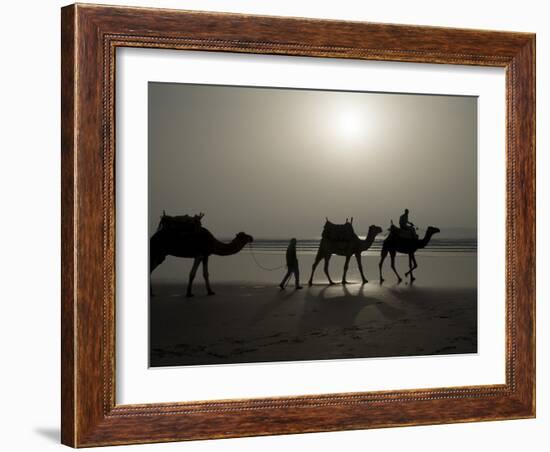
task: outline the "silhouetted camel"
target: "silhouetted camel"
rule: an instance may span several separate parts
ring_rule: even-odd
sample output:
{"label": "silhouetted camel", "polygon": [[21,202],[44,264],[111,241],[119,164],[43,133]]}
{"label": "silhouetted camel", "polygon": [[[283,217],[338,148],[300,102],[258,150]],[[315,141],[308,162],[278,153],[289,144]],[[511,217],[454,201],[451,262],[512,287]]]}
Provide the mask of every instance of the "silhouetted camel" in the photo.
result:
{"label": "silhouetted camel", "polygon": [[427,230],[423,239],[404,238],[400,236],[400,229],[392,224],[390,227],[390,235],[384,240],[381,252],[381,259],[379,263],[380,282],[384,281],[382,274],[382,269],[383,263],[388,253],[390,254],[391,262],[391,266],[398,279],[398,283],[402,281],[395,267],[395,257],[397,252],[409,255],[409,271],[405,272],[405,276],[410,275],[410,282],[414,281],[413,271],[418,267],[415,256],[415,252],[419,249],[425,248],[433,235],[440,232],[438,228],[430,226]]}
{"label": "silhouetted camel", "polygon": [[[349,240],[333,240],[324,236],[321,240],[318,251],[312,266],[312,270],[308,285],[311,286],[313,283],[313,278],[316,268],[320,261],[324,259],[324,271],[331,285],[334,284],[328,272],[330,257],[334,254],[346,257],[343,271],[342,284],[347,284],[346,275],[348,270],[350,258],[353,254],[356,257],[363,284],[368,282],[364,274],[361,259],[361,253],[369,249],[375,238],[382,230],[379,226],[371,225],[368,232],[366,239],[361,240],[354,232]],[[351,223],[345,223],[351,227]]]}
{"label": "silhouetted camel", "polygon": [[202,262],[203,274],[208,295],[214,295],[210,285],[208,267],[208,260],[210,255],[226,256],[236,254],[248,243],[252,242],[254,238],[240,231],[230,243],[224,243],[217,240],[206,228],[199,226],[192,232],[184,232],[173,227],[163,227],[163,221],[169,221],[173,217],[163,216],[157,230],[150,239],[150,273],[163,262],[168,255],[184,258],[193,258],[194,260],[189,276],[186,297],[192,297],[192,286],[198,267]]}

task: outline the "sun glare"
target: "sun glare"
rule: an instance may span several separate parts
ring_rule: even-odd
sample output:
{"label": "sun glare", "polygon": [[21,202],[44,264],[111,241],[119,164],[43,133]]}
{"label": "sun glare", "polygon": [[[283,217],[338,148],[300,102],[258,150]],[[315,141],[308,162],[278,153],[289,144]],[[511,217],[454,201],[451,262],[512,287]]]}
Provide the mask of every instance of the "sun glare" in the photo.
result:
{"label": "sun glare", "polygon": [[351,109],[346,109],[338,112],[337,114],[335,126],[338,137],[341,140],[351,142],[356,142],[362,137],[365,127],[363,115],[360,115],[358,112]]}

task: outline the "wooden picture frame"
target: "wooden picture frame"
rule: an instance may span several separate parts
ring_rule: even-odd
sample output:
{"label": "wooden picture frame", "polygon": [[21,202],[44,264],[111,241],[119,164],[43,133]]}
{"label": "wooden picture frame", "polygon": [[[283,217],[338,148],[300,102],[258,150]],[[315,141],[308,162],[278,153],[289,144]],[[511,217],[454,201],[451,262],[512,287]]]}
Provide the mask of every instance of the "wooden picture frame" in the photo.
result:
{"label": "wooden picture frame", "polygon": [[[75,447],[187,440],[477,421],[528,418],[535,417],[535,38],[533,34],[289,18],[75,4],[62,9],[62,385],[62,443]],[[501,67],[506,69],[506,384],[498,385],[461,387],[200,402],[180,402],[140,405],[116,405],[115,400],[115,122],[115,51],[119,46],[285,55]]]}

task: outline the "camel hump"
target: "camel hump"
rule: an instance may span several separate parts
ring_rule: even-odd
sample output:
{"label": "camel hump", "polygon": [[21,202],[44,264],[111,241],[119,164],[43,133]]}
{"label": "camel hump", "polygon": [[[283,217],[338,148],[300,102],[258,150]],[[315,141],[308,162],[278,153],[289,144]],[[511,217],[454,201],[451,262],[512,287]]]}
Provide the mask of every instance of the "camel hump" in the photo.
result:
{"label": "camel hump", "polygon": [[355,233],[351,222],[347,221],[343,224],[335,224],[331,222],[327,219],[323,229],[322,238],[334,241],[353,241],[358,237]]}

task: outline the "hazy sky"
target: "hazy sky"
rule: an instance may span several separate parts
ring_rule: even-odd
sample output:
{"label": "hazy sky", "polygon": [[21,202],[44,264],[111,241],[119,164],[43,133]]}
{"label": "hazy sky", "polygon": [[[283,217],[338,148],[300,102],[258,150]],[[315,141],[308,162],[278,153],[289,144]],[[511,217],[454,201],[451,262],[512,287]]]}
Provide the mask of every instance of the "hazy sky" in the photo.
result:
{"label": "hazy sky", "polygon": [[149,227],[154,230],[163,209],[170,214],[206,212],[203,225],[220,237],[231,237],[241,230],[256,237],[285,238],[292,236],[303,238],[319,236],[326,216],[338,223],[353,215],[356,232],[363,236],[371,223],[387,228],[392,218],[396,223],[404,208],[409,208],[411,221],[423,228],[429,225],[439,226],[443,233],[450,228],[477,228],[477,98],[470,97],[390,94],[157,83],[149,83]]}

